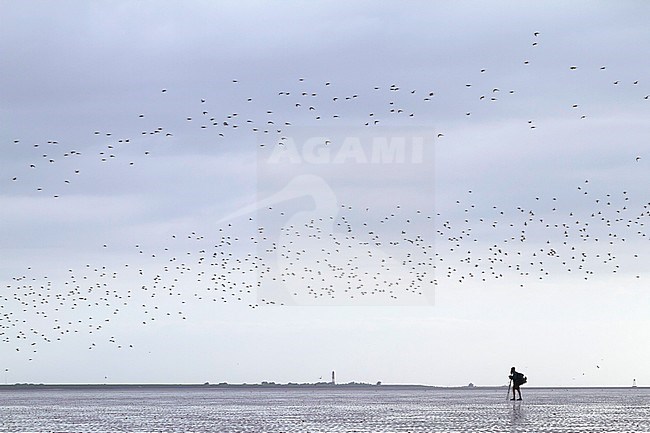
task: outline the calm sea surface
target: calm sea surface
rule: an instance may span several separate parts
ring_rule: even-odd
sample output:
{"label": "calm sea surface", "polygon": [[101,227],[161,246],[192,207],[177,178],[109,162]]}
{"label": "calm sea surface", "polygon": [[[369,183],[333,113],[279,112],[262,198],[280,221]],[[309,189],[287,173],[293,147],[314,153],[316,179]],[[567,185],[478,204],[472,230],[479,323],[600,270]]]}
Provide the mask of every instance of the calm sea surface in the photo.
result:
{"label": "calm sea surface", "polygon": [[524,402],[506,401],[505,390],[482,390],[308,389],[220,389],[146,388],[142,389],[8,389],[0,390],[0,432],[305,432],[618,432],[650,432],[650,389],[523,389]]}

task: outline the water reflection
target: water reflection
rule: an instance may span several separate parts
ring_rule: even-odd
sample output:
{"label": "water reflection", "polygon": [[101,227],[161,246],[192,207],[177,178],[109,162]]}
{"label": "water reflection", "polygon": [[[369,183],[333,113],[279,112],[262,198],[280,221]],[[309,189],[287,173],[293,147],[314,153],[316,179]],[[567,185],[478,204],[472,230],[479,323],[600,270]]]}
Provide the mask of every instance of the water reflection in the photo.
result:
{"label": "water reflection", "polygon": [[520,431],[518,430],[523,423],[525,419],[525,412],[522,406],[522,401],[513,401],[512,406],[510,411],[510,415],[511,431]]}

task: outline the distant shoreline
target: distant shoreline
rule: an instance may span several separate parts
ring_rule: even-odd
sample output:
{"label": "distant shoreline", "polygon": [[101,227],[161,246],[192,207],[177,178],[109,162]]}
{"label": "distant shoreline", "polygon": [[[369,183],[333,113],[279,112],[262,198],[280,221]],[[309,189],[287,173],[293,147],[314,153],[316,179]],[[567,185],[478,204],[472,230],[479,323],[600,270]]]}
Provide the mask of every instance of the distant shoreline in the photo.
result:
{"label": "distant shoreline", "polygon": [[[376,384],[352,383],[342,384],[320,383],[289,383],[285,384],[271,383],[247,384],[248,383],[236,384],[223,383],[215,384],[206,383],[202,384],[79,384],[51,384],[18,383],[14,384],[0,384],[0,390],[28,390],[32,389],[43,390],[62,389],[75,390],[101,390],[166,389],[225,389],[270,390],[286,389],[297,390],[331,390],[335,389],[376,390],[454,390],[462,391],[473,390],[501,390],[508,389],[507,385],[497,386],[441,386],[410,384]],[[536,389],[549,390],[605,389],[650,389],[650,387],[613,386],[607,387],[592,386],[586,387],[554,386],[552,387],[525,387],[532,391]]]}

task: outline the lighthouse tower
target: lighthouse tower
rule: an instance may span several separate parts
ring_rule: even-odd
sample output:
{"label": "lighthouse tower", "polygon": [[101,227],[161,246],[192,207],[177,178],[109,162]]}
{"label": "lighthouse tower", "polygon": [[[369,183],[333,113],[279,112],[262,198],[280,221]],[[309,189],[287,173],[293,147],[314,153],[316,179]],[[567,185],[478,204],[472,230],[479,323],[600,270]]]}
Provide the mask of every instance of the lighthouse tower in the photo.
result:
{"label": "lighthouse tower", "polygon": [[331,378],[331,384],[334,385],[336,384],[335,379],[335,371],[332,371]]}

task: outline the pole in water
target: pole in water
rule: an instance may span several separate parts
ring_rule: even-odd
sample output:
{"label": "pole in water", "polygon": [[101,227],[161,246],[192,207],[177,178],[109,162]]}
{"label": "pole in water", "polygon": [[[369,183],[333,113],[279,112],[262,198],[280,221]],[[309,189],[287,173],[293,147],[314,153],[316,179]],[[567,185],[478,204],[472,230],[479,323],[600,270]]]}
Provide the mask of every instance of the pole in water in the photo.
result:
{"label": "pole in water", "polygon": [[[508,386],[508,391],[506,396],[506,400],[510,399],[509,398],[510,390],[512,382],[512,380],[511,378]],[[513,394],[514,396],[514,392],[513,390]]]}

